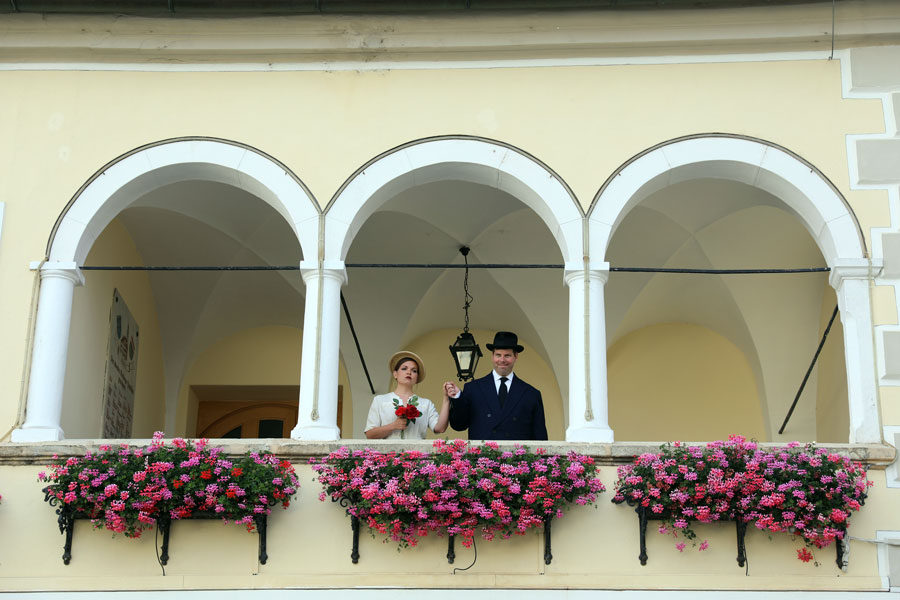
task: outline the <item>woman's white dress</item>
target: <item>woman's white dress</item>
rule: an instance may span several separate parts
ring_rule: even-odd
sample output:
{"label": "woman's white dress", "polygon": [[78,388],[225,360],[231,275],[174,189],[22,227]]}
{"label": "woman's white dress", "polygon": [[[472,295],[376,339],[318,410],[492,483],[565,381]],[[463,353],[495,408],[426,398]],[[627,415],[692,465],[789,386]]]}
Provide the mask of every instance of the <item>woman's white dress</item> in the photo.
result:
{"label": "woman's white dress", "polygon": [[[433,403],[427,399],[418,397],[417,408],[423,414],[414,423],[410,422],[404,432],[403,439],[424,439],[428,428],[433,430],[439,419],[439,413]],[[365,431],[391,423],[397,419],[393,402],[395,398],[399,399],[396,395],[390,393],[374,396],[368,415]],[[401,439],[401,430],[395,430],[385,439]],[[402,400],[400,404],[406,404]]]}

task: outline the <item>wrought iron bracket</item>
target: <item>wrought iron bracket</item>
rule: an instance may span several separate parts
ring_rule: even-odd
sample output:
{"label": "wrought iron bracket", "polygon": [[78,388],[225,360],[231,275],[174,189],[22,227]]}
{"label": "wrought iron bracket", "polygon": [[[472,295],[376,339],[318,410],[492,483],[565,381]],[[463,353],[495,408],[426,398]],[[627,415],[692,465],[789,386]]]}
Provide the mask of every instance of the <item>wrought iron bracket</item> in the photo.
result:
{"label": "wrought iron bracket", "polygon": [[358,517],[354,515],[351,515],[352,543],[351,556],[352,564],[358,564],[360,556],[359,551],[359,544],[360,522]]}
{"label": "wrought iron bracket", "polygon": [[[351,558],[352,564],[358,564],[360,556],[359,549],[359,539],[361,526],[359,517],[351,513],[352,500],[344,496],[337,498],[332,498],[332,502],[336,502],[345,509],[346,514],[350,516],[350,520],[352,536]],[[551,564],[552,560],[551,527],[552,516],[545,515],[543,519],[544,523],[544,560],[547,565]],[[448,541],[446,557],[449,564],[454,564],[456,556],[455,551],[455,534],[448,534]],[[264,527],[258,526],[260,533],[264,534]],[[263,546],[261,546],[261,561],[264,565],[264,560],[262,560]]]}
{"label": "wrought iron bracket", "polygon": [[358,517],[352,514],[350,508],[353,503],[351,499],[344,496],[337,498],[332,498],[332,502],[338,502],[341,507],[345,508],[345,513],[351,517],[352,544],[351,553],[351,560],[353,564],[358,564],[360,556],[359,551],[359,544],[360,522]]}
{"label": "wrought iron bracket", "polygon": [[[646,507],[638,506],[634,509],[638,516],[639,524],[640,548],[639,558],[641,565],[646,566],[648,558],[646,546],[646,537],[647,525],[649,520],[661,520],[665,517],[647,511]],[[747,523],[740,520],[735,520],[737,553],[736,561],[740,567],[744,567],[747,559],[746,555],[745,534],[746,536]]]}
{"label": "wrought iron bracket", "polygon": [[[69,565],[71,560],[74,526],[75,520],[90,520],[91,516],[74,512],[56,498],[50,495],[48,488],[44,488],[45,499],[51,506],[55,506],[60,533],[65,535],[65,539],[62,558],[65,565]],[[172,520],[168,515],[160,515],[157,521],[157,526],[163,538],[159,560],[162,565],[167,565],[169,558],[169,548]],[[267,551],[267,514],[254,515],[254,519],[259,538],[259,552],[258,557],[261,564],[265,564],[268,558]],[[196,513],[184,520],[208,520],[219,519],[222,517],[215,513]]]}
{"label": "wrought iron bracket", "polygon": [[845,544],[842,539],[835,539],[836,553],[836,564],[841,570],[846,572],[849,566],[849,543]]}
{"label": "wrought iron bracket", "polygon": [[[162,536],[163,540],[160,552],[160,563],[164,566],[168,564],[169,558],[169,548],[172,520],[168,515],[160,515],[157,521],[157,525]],[[258,559],[261,564],[266,564],[268,558],[267,551],[267,515],[263,514],[254,515],[254,521],[259,538],[258,547]],[[196,513],[182,520],[216,520],[222,517],[215,513]]]}
{"label": "wrought iron bracket", "polygon": [[546,565],[550,565],[552,561],[551,540],[551,526],[552,516],[546,515],[544,517],[544,560]]}

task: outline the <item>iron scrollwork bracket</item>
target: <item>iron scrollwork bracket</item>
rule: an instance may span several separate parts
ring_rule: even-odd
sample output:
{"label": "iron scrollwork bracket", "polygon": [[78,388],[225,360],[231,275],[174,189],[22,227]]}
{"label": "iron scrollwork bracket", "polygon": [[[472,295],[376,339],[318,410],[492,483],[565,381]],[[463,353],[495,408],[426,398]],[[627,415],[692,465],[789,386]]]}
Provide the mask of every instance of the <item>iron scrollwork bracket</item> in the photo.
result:
{"label": "iron scrollwork bracket", "polygon": [[[91,516],[76,512],[51,493],[49,487],[43,489],[45,496],[45,500],[51,507],[55,507],[59,530],[65,537],[62,559],[65,565],[69,565],[71,560],[74,526],[75,520],[88,520]],[[169,560],[169,545],[172,520],[169,514],[160,514],[157,520],[157,526],[163,538],[159,560],[162,565],[167,565]],[[254,515],[255,524],[259,535],[259,560],[261,564],[266,564],[268,558],[267,551],[267,515],[263,514]],[[190,519],[220,519],[219,515],[212,513],[199,513],[187,518]],[[358,530],[357,532],[357,545],[358,543]],[[358,551],[356,555],[358,560]]]}
{"label": "iron scrollwork bracket", "polygon": [[44,500],[52,507],[56,507],[55,512],[57,516],[58,526],[61,534],[65,534],[65,539],[62,559],[65,565],[70,564],[75,515],[75,513],[65,504],[61,502],[59,498],[52,494],[49,486],[43,489],[45,496]]}
{"label": "iron scrollwork bracket", "polygon": [[[663,519],[662,515],[657,515],[649,513],[645,507],[639,505],[634,509],[638,516],[639,522],[640,550],[639,559],[642,566],[646,566],[648,558],[646,546],[646,534],[648,522],[650,519],[656,520]],[[740,567],[744,567],[747,559],[746,554],[746,547],[745,540],[747,524],[739,515],[735,520],[736,530],[737,555],[736,560]]]}
{"label": "iron scrollwork bracket", "polygon": [[546,565],[550,565],[552,561],[551,540],[551,522],[553,517],[550,515],[544,515],[544,560]]}
{"label": "iron scrollwork bracket", "polygon": [[359,551],[359,544],[360,522],[358,517],[352,513],[350,508],[353,504],[352,500],[344,495],[338,498],[332,498],[332,502],[338,502],[341,507],[345,508],[345,512],[351,517],[352,545],[351,554],[351,560],[353,564],[358,564],[360,556]]}
{"label": "iron scrollwork bracket", "polygon": [[160,564],[164,566],[168,564],[169,556],[169,546],[171,527],[171,517],[167,514],[160,514],[157,520],[157,526],[163,538],[159,560]]}
{"label": "iron scrollwork bracket", "polygon": [[[260,564],[265,565],[268,559],[267,550],[267,514],[256,514],[253,518],[259,538],[258,557]],[[160,515],[157,521],[157,525],[163,538],[160,556],[160,563],[164,566],[168,564],[169,557],[169,545],[172,522],[172,518],[168,515]],[[214,513],[196,513],[182,520],[216,520],[222,517]]]}
{"label": "iron scrollwork bracket", "polygon": [[254,517],[255,523],[259,538],[258,559],[260,564],[265,565],[268,559],[267,550],[267,515],[263,514],[259,514]]}

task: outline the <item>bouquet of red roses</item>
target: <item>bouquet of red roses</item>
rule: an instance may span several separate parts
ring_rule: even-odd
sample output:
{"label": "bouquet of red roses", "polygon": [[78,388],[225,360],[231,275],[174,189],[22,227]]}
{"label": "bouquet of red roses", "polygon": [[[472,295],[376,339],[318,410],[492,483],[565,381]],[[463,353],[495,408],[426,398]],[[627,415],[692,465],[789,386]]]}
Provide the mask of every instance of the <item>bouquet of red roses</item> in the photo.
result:
{"label": "bouquet of red roses", "polygon": [[[414,395],[408,401],[406,405],[401,405],[399,398],[394,398],[393,402],[395,409],[395,415],[399,418],[405,418],[410,423],[415,423],[417,417],[423,416],[421,412],[417,407],[418,403],[418,397]],[[405,431],[401,430],[401,439],[404,439],[405,435]]]}

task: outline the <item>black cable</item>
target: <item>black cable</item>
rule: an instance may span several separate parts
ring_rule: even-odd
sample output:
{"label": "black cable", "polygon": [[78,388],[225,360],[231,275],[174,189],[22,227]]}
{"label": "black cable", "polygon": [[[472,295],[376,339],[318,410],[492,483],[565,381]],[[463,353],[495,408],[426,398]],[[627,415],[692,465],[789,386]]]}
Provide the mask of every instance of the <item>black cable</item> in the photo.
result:
{"label": "black cable", "polygon": [[283,271],[300,270],[300,266],[272,266],[264,265],[262,266],[83,266],[79,269],[89,271],[93,270],[98,271]]}
{"label": "black cable", "polygon": [[370,376],[352,320],[349,311],[345,298],[342,292],[340,294],[340,298],[343,309],[345,315],[359,356],[372,394],[376,394]]}
{"label": "black cable", "polygon": [[454,568],[452,574],[455,575],[457,571],[464,571],[470,569],[476,563],[477,559],[477,548],[476,539],[473,535],[472,544],[474,552],[474,557],[472,563],[468,566],[464,568]]}
{"label": "black cable", "polygon": [[[609,267],[610,272],[620,272],[686,274],[788,274],[830,272],[830,267],[779,269],[707,269],[640,267]],[[386,268],[451,269],[562,269],[566,266],[562,264],[506,264],[498,263],[476,264],[410,263],[346,263],[345,268]],[[79,269],[86,271],[299,271],[300,266],[266,266],[83,266]]]}
{"label": "black cable", "polygon": [[782,434],[796,406],[820,354],[835,319],[838,313],[838,306],[836,305],[818,346],[814,356],[803,379],[791,406],[778,433]]}
{"label": "black cable", "polygon": [[692,274],[781,274],[830,272],[830,267],[806,268],[782,269],[702,269],[680,268],[657,268],[653,267],[649,268],[637,267],[610,267],[610,272],[667,273]]}

